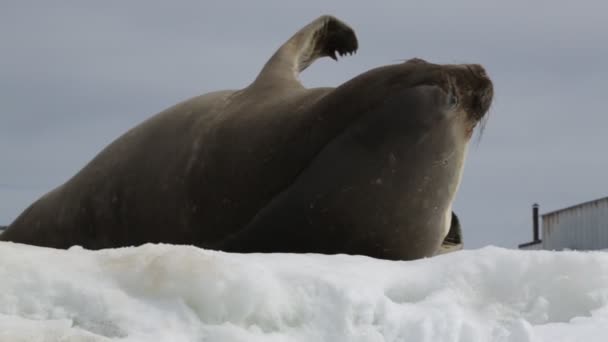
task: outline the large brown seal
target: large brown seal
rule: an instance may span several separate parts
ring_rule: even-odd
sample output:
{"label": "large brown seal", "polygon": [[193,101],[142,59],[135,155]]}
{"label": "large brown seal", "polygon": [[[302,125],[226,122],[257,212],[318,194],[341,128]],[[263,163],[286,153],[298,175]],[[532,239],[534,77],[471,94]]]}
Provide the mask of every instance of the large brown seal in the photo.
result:
{"label": "large brown seal", "polygon": [[[388,259],[411,259],[435,255],[452,223],[451,207],[462,173],[467,145],[473,130],[490,106],[493,93],[492,83],[480,65],[437,65],[417,59],[368,71],[335,88],[306,89],[298,80],[298,74],[319,57],[354,53],[359,48],[353,29],[334,17],[323,16],[301,29],[271,57],[253,83],[244,89],[214,92],[190,99],[160,113],[132,129],[107,147],[70,180],[42,197],[23,212],[1,236],[2,240],[62,248],[78,245],[93,249],[157,242],[184,244],[235,252],[299,252],[359,254]],[[450,236],[459,236],[459,228],[455,226]]]}

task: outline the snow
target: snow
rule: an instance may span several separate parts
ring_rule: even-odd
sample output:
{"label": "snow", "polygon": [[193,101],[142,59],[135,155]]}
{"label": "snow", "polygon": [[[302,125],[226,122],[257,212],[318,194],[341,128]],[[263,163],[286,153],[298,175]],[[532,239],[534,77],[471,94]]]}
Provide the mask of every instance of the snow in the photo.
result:
{"label": "snow", "polygon": [[577,252],[521,251],[491,247],[475,250],[465,250],[422,260],[396,262],[348,255],[234,254],[205,250],[189,246],[155,245],[97,251],[90,251],[77,247],[66,251],[0,242],[0,341],[346,341],[509,341],[608,341],[608,254],[604,252]]}

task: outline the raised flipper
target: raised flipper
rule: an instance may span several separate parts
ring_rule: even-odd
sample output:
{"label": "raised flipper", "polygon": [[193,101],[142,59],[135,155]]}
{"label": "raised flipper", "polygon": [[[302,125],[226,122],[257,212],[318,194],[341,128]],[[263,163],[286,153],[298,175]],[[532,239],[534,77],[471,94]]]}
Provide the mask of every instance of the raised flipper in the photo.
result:
{"label": "raised flipper", "polygon": [[337,61],[337,54],[341,56],[355,53],[358,48],[358,42],[353,29],[343,22],[332,16],[324,15],[302,28],[278,49],[265,65],[253,84],[254,87],[271,85],[288,86],[302,86],[298,78],[299,74],[315,61],[316,59],[327,56]]}

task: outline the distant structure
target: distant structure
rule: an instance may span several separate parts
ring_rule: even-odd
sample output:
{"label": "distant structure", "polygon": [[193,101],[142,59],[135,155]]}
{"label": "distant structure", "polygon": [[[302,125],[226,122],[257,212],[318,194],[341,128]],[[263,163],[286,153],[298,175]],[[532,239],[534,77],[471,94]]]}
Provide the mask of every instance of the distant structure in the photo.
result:
{"label": "distant structure", "polygon": [[575,250],[595,250],[608,249],[608,197],[603,198],[583,203],[558,210],[542,214],[542,239],[539,230],[539,204],[534,204],[532,208],[532,217],[533,239],[531,242],[520,244],[518,249],[529,250],[562,250],[566,249]]}

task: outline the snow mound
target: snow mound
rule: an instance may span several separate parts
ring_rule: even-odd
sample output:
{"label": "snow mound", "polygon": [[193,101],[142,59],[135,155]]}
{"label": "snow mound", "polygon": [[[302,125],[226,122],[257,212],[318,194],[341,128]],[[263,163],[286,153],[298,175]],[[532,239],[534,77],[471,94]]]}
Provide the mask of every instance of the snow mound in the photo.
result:
{"label": "snow mound", "polygon": [[66,251],[0,242],[0,341],[357,341],[510,341],[608,341],[608,254],[604,252],[559,252],[510,250],[493,247],[463,251],[411,262],[384,261],[360,256],[305,254],[233,254],[204,250],[188,246],[154,245],[97,251],[74,248]]}

